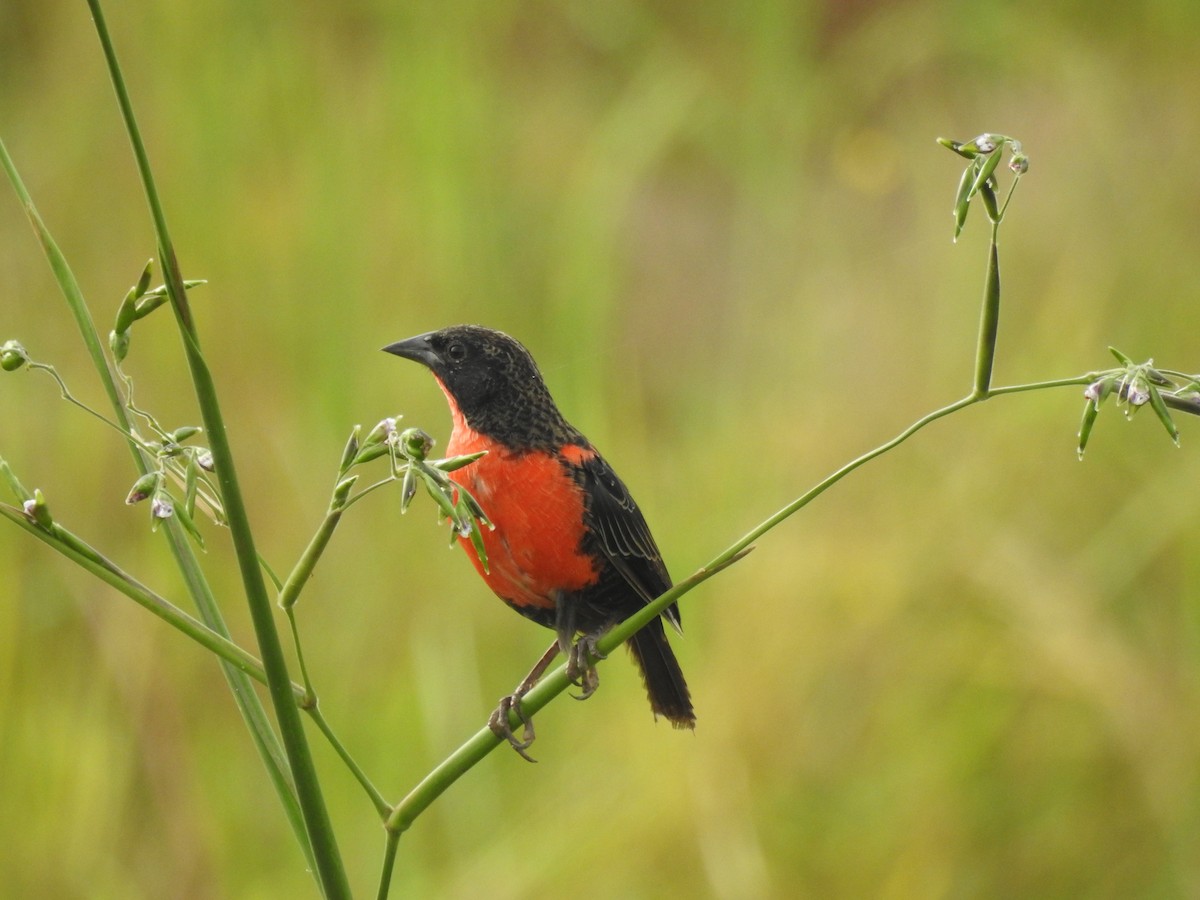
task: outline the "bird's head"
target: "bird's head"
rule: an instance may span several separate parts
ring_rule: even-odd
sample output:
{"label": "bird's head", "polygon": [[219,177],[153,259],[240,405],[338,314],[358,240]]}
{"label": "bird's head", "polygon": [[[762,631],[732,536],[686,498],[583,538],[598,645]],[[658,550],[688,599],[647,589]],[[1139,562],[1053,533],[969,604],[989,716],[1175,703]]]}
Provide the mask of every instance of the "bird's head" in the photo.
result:
{"label": "bird's head", "polygon": [[502,332],[475,325],[457,325],[402,340],[382,348],[386,352],[418,362],[430,369],[472,429],[481,433],[509,437],[516,435],[527,441],[543,433],[555,441],[561,439],[563,430],[570,428],[562,419],[531,355],[519,342]]}

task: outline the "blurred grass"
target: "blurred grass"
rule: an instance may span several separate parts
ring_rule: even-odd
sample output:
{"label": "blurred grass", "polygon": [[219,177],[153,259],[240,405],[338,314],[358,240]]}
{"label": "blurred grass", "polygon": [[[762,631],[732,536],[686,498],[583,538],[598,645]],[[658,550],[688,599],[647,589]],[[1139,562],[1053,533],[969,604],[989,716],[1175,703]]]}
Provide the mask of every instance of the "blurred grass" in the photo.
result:
{"label": "blurred grass", "polygon": [[[953,248],[949,213],[959,165],[932,140],[1000,130],[1023,139],[1033,164],[1003,231],[999,382],[1066,375],[1108,365],[1105,344],[1182,369],[1200,368],[1190,317],[1195,306],[1200,80],[1191,61],[1200,12],[1189,4],[739,4],[479,2],[113,5],[109,13],[187,276],[210,279],[194,298],[267,558],[286,569],[317,523],[348,427],[396,412],[445,439],[444,402],[426,375],[376,352],[387,341],[455,321],[487,322],[529,344],[568,415],[602,447],[637,493],[676,575],[683,575],[836,466],[968,389],[985,240],[977,221]],[[401,842],[397,896],[523,895],[580,882],[601,896],[1184,897],[1200,893],[1200,637],[1192,422],[1176,453],[1149,422],[1102,415],[1084,466],[1072,454],[1080,396],[1069,392],[1002,399],[938,425],[830,493],[685,603],[686,639],[677,643],[701,716],[694,737],[653,726],[633,668],[616,659],[586,707],[560,701],[539,716],[538,767],[497,753],[457,786]],[[12,531],[0,531],[0,798],[0,881],[12,897],[304,897],[313,891],[214,664],[184,641]],[[475,728],[545,642],[489,596],[420,506],[401,522],[394,500],[378,495],[348,517],[299,610],[325,711],[387,794],[396,797]],[[0,8],[0,131],[103,323],[154,247],[88,18],[75,3],[10,0]],[[0,447],[26,483],[43,488],[55,513],[167,595],[180,593],[141,511],[120,504],[133,475],[112,436],[58,401],[49,380],[15,374],[0,384]],[[0,202],[0,338],[16,337],[98,403],[84,355],[16,202]],[[156,315],[137,327],[131,358],[141,401],[172,425],[194,422],[172,324]],[[383,840],[367,803],[323,746],[317,751],[355,886],[369,892]],[[230,555],[215,535],[208,557],[234,633],[250,641]]]}

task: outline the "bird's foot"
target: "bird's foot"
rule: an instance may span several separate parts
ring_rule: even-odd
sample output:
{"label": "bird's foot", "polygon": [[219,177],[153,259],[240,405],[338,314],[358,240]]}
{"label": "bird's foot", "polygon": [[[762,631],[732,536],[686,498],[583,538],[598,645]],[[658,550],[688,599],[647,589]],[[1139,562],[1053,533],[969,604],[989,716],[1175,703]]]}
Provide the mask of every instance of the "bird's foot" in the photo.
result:
{"label": "bird's foot", "polygon": [[[522,699],[535,685],[559,652],[558,641],[552,643],[528,674],[511,694],[501,699],[497,708],[489,717],[488,726],[498,737],[506,741],[521,757],[530,762],[537,762],[526,752],[532,744],[535,736],[532,718],[523,711]],[[517,737],[510,722],[510,714],[514,713],[523,732],[521,739]]]}
{"label": "bird's foot", "polygon": [[573,695],[575,699],[582,700],[588,699],[599,686],[599,678],[595,663],[606,658],[606,654],[601,653],[596,646],[600,635],[584,635],[573,645],[568,655],[567,674],[572,683],[581,687],[581,694]]}
{"label": "bird's foot", "polygon": [[[521,699],[531,686],[523,683],[513,693],[501,698],[497,707],[489,717],[488,726],[496,736],[504,740],[524,759],[529,762],[537,762],[526,752],[536,738],[532,718],[526,715],[521,704]],[[518,722],[522,727],[522,736],[518,738],[510,722],[510,713],[515,713]]]}

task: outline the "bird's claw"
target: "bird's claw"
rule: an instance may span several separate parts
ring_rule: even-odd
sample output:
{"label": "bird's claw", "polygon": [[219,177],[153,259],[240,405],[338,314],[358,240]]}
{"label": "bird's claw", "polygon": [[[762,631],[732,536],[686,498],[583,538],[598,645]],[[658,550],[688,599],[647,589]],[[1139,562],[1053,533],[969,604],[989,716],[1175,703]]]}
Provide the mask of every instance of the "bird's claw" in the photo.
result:
{"label": "bird's claw", "polygon": [[571,682],[581,688],[581,694],[571,696],[578,700],[586,700],[595,692],[599,684],[599,678],[595,663],[606,658],[606,654],[601,653],[597,647],[598,635],[583,635],[573,646],[568,656],[567,675]]}
{"label": "bird's claw", "polygon": [[[504,740],[525,760],[532,763],[537,761],[526,752],[536,738],[532,718],[526,715],[520,702],[527,689],[519,689],[501,699],[497,707],[491,714],[488,721],[488,726],[496,736]],[[510,723],[510,712],[515,712],[517,718],[522,727],[522,737],[518,738]]]}
{"label": "bird's claw", "polygon": [[[543,658],[513,693],[502,698],[488,719],[488,727],[498,737],[504,740],[524,759],[530,762],[537,761],[526,752],[536,738],[532,718],[525,713],[522,704],[523,697],[534,685],[557,650],[553,645]],[[581,693],[573,696],[580,700],[589,698],[598,688],[599,678],[595,663],[606,658],[606,654],[600,652],[597,646],[600,635],[583,635],[568,651],[567,675],[571,682],[581,688]],[[522,729],[521,738],[516,735],[509,717],[514,714]]]}

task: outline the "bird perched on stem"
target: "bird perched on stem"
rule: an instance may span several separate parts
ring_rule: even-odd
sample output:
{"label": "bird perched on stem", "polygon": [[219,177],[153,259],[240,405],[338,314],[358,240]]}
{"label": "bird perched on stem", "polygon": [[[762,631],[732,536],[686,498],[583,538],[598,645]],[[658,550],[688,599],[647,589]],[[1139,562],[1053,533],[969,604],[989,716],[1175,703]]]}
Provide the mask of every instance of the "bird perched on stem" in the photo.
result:
{"label": "bird perched on stem", "polygon": [[[388,352],[429,367],[447,398],[453,422],[447,456],[487,453],[472,464],[451,472],[450,477],[474,496],[495,528],[481,530],[485,560],[481,560],[470,539],[460,535],[459,541],[488,586],[506,603],[527,618],[555,630],[558,637],[533,670],[492,715],[488,724],[523,756],[534,738],[532,723],[521,710],[520,702],[560,651],[567,655],[569,676],[582,688],[581,697],[589,697],[598,685],[596,641],[604,632],[669,589],[672,583],[644,517],[622,481],[595,448],[558,410],[531,355],[519,342],[501,332],[474,325],[459,325],[409,338],[382,348]],[[626,642],[643,675],[652,710],[679,728],[694,728],[695,717],[686,681],[664,633],[663,618],[680,630],[679,608],[674,603]],[[509,724],[510,709],[524,725],[523,738],[517,738]]]}

